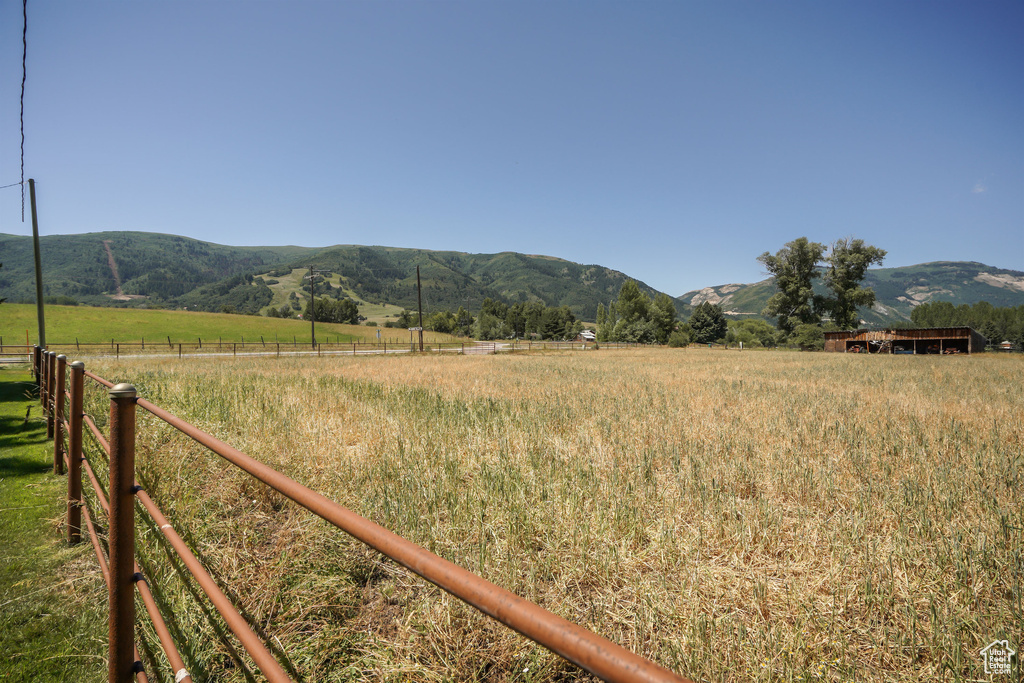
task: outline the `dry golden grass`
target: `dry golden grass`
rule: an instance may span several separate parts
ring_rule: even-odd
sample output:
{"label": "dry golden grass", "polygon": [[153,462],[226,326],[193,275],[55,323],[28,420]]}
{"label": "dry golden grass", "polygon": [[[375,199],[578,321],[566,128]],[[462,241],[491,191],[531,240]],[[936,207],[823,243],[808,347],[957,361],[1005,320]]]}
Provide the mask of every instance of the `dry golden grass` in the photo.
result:
{"label": "dry golden grass", "polygon": [[[89,368],[112,380],[133,381],[144,396],[342,504],[474,572],[696,680],[856,680],[877,681],[970,680],[984,677],[978,651],[996,637],[1024,645],[1021,483],[1024,479],[1024,362],[1009,357],[872,357],[823,354],[656,349],[544,355],[452,357],[351,357],[185,362],[174,359],[95,363]],[[139,477],[211,569],[303,680],[564,680],[578,675],[574,668],[374,554],[140,412]],[[152,571],[187,638],[192,669],[221,680],[243,680],[243,673],[192,598],[171,570],[151,528],[140,535]],[[104,413],[103,395],[96,391],[90,411]]]}

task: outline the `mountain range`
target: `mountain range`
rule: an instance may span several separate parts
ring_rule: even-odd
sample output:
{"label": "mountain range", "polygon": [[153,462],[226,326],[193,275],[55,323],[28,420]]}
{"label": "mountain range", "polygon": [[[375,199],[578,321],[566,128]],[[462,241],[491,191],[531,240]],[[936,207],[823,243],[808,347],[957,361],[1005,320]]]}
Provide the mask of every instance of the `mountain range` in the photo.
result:
{"label": "mountain range", "polygon": [[[595,320],[598,303],[608,303],[631,276],[602,266],[581,264],[554,257],[507,252],[483,254],[376,246],[342,245],[320,248],[293,246],[265,247],[225,246],[179,236],[129,231],[47,236],[40,239],[45,299],[52,303],[133,306],[185,306],[194,310],[219,310],[226,305],[242,313],[258,313],[271,303],[278,280],[309,267],[332,274],[340,291],[358,301],[416,309],[418,266],[425,308],[477,311],[485,297],[508,302],[540,301],[550,306],[569,306],[580,319]],[[997,268],[974,262],[942,261],[909,266],[869,270],[864,284],[875,288],[878,304],[860,314],[868,324],[887,324],[907,320],[915,306],[928,301],[948,301],[957,304],[987,301],[997,306],[1024,305],[1024,272]],[[677,310],[684,316],[705,300],[722,306],[732,318],[757,317],[774,290],[770,279],[755,283],[710,286],[675,297]],[[33,249],[30,237],[0,234],[0,297],[14,303],[35,301]],[[658,293],[638,279],[641,289],[651,296]]]}
{"label": "mountain range", "polygon": [[[1024,304],[1024,272],[997,268],[976,262],[952,261],[938,261],[903,267],[871,269],[867,271],[863,285],[875,289],[876,303],[873,308],[860,310],[861,319],[871,325],[882,325],[908,320],[914,308],[923,303],[935,301],[947,301],[957,305],[986,301],[995,306],[1016,306]],[[688,292],[677,298],[690,306],[696,306],[705,301],[720,305],[734,319],[760,316],[760,312],[776,290],[769,278],[753,284],[730,284],[714,286]],[[826,293],[819,280],[815,285],[816,292]]]}

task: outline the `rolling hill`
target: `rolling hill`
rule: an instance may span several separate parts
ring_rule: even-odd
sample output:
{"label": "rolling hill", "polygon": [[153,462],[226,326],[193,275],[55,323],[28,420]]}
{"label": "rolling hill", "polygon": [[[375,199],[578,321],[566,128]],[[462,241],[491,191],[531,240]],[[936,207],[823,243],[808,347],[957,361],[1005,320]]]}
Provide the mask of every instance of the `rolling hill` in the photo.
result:
{"label": "rolling hill", "polygon": [[[56,235],[41,238],[45,298],[52,303],[80,303],[109,306],[186,308],[204,311],[232,310],[252,314],[283,304],[293,292],[304,299],[302,271],[311,265],[324,273],[334,295],[343,294],[360,302],[367,317],[382,318],[417,305],[416,271],[419,266],[425,312],[462,307],[475,312],[486,297],[511,303],[538,301],[550,306],[569,306],[577,317],[594,321],[598,304],[614,299],[628,275],[602,266],[581,264],[554,257],[516,253],[479,254],[377,246],[342,245],[320,248],[293,246],[267,247],[225,246],[179,236],[137,232],[104,232],[78,235]],[[923,302],[943,300],[957,304],[987,301],[996,306],[1024,305],[1024,272],[995,268],[976,262],[939,261],[911,266],[868,270],[865,284],[876,289],[878,304],[860,315],[869,324],[890,324],[909,320],[912,309]],[[722,305],[732,318],[757,317],[774,290],[769,280],[748,284],[727,284],[691,291],[677,298],[677,310],[684,315],[705,300]],[[32,245],[29,237],[0,234],[0,295],[12,303],[35,302]],[[641,282],[641,289],[652,297],[657,291]]]}
{"label": "rolling hill", "polygon": [[[108,232],[77,235],[59,235],[40,238],[45,297],[52,302],[72,300],[93,305],[185,307],[215,312],[228,305],[240,313],[257,313],[275,301],[274,283],[309,265],[332,274],[333,282],[358,301],[414,309],[417,303],[416,269],[419,265],[425,310],[465,308],[476,311],[486,297],[510,302],[539,301],[551,306],[569,306],[578,317],[594,319],[598,303],[614,298],[628,275],[597,265],[584,265],[557,258],[516,253],[480,254],[373,246],[341,245],[326,248],[286,247],[231,247],[177,236],[136,232]],[[15,303],[35,301],[32,244],[29,237],[0,235],[0,251],[4,266],[0,273],[0,295]],[[642,290],[653,296],[657,291],[640,282]]]}
{"label": "rolling hill", "polygon": [[[317,250],[303,247],[229,247],[171,235],[137,232],[103,232],[77,235],[53,235],[39,238],[44,280],[44,297],[70,297],[81,303],[96,305],[108,305],[140,298],[172,300],[199,287],[222,281],[227,278],[304,256]],[[0,297],[6,296],[10,302],[35,302],[34,266],[32,241],[29,237],[0,234],[0,251],[3,268],[0,272]]]}

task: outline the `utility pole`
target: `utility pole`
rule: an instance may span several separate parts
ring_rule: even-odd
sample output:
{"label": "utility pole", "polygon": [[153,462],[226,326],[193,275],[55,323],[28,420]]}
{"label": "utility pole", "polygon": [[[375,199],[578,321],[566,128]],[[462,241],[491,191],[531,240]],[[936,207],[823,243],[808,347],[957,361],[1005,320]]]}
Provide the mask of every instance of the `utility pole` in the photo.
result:
{"label": "utility pole", "polygon": [[316,349],[315,326],[315,286],[314,277],[325,271],[314,270],[312,263],[309,267],[309,275],[304,277],[310,279],[310,309],[311,335],[311,348]]}
{"label": "utility pole", "polygon": [[423,353],[423,332],[422,309],[422,301],[420,275],[420,268],[417,264],[417,283],[418,305],[418,323],[419,345],[419,351]]}
{"label": "utility pole", "polygon": [[29,178],[28,182],[29,188],[34,250],[36,285],[37,315],[38,323],[38,343],[41,348],[46,348],[45,333],[41,261],[39,240],[38,225],[34,179]]}

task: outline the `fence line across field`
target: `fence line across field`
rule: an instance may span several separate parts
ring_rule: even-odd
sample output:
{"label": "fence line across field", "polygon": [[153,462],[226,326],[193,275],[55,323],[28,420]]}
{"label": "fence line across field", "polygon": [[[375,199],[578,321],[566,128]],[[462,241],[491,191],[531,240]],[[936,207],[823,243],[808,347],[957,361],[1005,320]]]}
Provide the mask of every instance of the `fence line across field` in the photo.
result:
{"label": "fence line across field", "polygon": [[[112,356],[116,358],[140,355],[189,357],[202,356],[236,356],[271,357],[351,355],[371,355],[420,353],[418,345],[407,343],[353,341],[349,342],[323,342],[312,346],[298,342],[255,342],[251,341],[231,342],[205,342],[199,338],[194,342],[153,343],[149,342],[74,342],[50,344],[47,349],[62,353],[79,353],[86,357]],[[461,341],[425,343],[422,353],[467,355],[549,351],[582,351],[602,348],[611,349],[635,348],[644,345],[630,342],[604,342],[501,340],[497,341]],[[9,362],[22,362],[22,355],[31,358],[32,347],[24,345],[0,345],[0,357],[10,353]]]}
{"label": "fence line across field", "polygon": [[[135,556],[135,524],[136,500],[191,574],[263,675],[274,683],[291,681],[294,674],[286,671],[216,583],[134,476],[136,408],[146,411],[317,516],[499,622],[529,638],[583,669],[606,681],[687,681],[674,673],[507,590],[493,584],[407,540],[289,478],[141,397],[130,384],[116,384],[86,370],[82,360],[68,364],[66,356],[37,346],[32,349],[32,366],[53,447],[53,467],[56,474],[68,473],[67,536],[69,543],[81,542],[83,520],[108,587],[109,605],[108,632],[108,682],[148,681],[136,644],[135,590],[139,593],[177,683],[191,680]],[[104,436],[93,418],[83,412],[86,381],[107,391],[110,401],[109,436]],[[93,521],[94,515],[82,492],[82,472],[88,476],[97,504],[108,520],[108,548],[106,558]],[[99,452],[107,456],[107,492],[83,448],[83,427],[87,425]]]}

